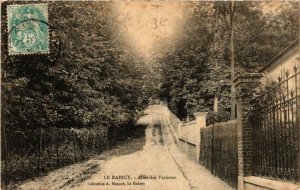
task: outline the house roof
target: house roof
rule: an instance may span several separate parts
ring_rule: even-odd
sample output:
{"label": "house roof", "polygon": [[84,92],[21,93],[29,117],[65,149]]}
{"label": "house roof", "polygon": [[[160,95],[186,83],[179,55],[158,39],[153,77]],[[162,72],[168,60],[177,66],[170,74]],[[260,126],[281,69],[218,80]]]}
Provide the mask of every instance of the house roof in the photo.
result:
{"label": "house roof", "polygon": [[275,64],[276,64],[277,60],[278,60],[285,55],[294,49],[294,48],[299,47],[300,42],[300,38],[299,37],[287,46],[281,51],[266,65],[261,69],[260,68],[259,72],[264,72],[269,68]]}

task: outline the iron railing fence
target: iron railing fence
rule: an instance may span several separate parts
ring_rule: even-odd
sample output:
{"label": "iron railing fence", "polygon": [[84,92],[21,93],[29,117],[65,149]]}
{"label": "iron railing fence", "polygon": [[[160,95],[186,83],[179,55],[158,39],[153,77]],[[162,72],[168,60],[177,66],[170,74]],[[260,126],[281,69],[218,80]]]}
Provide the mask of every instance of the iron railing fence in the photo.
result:
{"label": "iron railing fence", "polygon": [[274,83],[271,88],[270,88],[256,98],[253,103],[252,119],[253,123],[253,173],[254,175],[286,180],[295,182],[299,180],[299,142],[300,134],[299,136],[300,129],[299,122],[300,118],[299,114],[300,104],[300,76],[299,67],[295,66],[293,70],[293,74],[287,71],[278,77],[278,82]]}

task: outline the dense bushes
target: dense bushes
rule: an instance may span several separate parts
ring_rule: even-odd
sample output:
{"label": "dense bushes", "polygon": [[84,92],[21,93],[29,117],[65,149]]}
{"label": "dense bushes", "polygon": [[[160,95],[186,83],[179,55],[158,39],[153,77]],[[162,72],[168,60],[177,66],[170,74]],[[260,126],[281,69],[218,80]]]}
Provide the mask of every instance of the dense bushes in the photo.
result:
{"label": "dense bushes", "polygon": [[1,164],[2,168],[1,169],[8,181],[16,182],[17,181],[38,176],[54,169],[73,163],[84,160],[100,152],[107,147],[107,129],[103,128],[93,129],[85,129],[45,128],[33,131],[29,133],[39,134],[42,131],[41,139],[32,139],[19,136],[14,142],[10,142],[9,145],[14,147],[8,147],[10,151],[8,151],[8,161]]}
{"label": "dense bushes", "polygon": [[[17,182],[30,178],[41,176],[52,170],[71,164],[85,160],[94,156],[111,147],[112,143],[112,137],[109,136],[108,128],[102,127],[88,129],[86,128],[79,129],[71,128],[47,128],[37,129],[27,133],[29,134],[33,133],[38,135],[42,132],[41,139],[31,139],[24,136],[19,136],[15,133],[15,137],[19,137],[9,144],[13,147],[8,147],[10,151],[8,153],[8,162],[2,162],[1,167],[2,174],[5,174],[5,179],[9,181],[12,186],[17,186]],[[120,134],[116,140],[121,142],[129,138],[136,138],[144,135],[144,126],[139,126],[129,125],[123,127],[115,128],[115,133]]]}

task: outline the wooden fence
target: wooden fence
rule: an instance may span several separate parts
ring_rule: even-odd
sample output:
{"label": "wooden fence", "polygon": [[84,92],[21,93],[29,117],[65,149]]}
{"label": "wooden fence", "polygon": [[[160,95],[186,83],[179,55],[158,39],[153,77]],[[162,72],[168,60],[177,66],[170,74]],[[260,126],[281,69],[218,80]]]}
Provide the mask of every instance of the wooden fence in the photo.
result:
{"label": "wooden fence", "polygon": [[202,128],[201,131],[200,159],[200,163],[212,172],[212,173],[228,183],[230,185],[235,188],[237,187],[238,169],[238,163],[237,140],[237,122],[234,120],[226,122],[220,123],[216,123],[206,128]]}

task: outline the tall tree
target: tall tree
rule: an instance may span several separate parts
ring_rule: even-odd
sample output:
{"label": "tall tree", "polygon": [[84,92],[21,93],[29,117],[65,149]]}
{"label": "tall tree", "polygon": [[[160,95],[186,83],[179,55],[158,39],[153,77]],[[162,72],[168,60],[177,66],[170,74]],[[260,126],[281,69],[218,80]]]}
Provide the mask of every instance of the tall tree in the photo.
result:
{"label": "tall tree", "polygon": [[229,13],[230,19],[230,61],[231,79],[231,119],[234,119],[235,117],[235,92],[234,83],[235,71],[234,66],[235,68],[234,61],[234,31],[233,27],[234,23],[234,1],[231,1],[230,4],[230,15]]}

